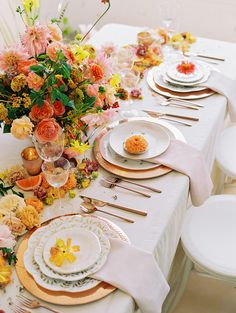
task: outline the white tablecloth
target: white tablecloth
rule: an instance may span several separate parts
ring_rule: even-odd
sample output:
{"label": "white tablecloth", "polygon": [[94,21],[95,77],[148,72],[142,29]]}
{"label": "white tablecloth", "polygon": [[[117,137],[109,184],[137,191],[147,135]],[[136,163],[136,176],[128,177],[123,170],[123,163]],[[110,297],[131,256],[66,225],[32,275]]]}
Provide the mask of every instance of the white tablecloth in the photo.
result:
{"label": "white tablecloth", "polygon": [[[111,217],[111,219],[125,231],[133,244],[154,254],[164,274],[168,278],[180,235],[182,221],[187,207],[189,182],[187,177],[175,172],[173,172],[165,176],[144,181],[143,183],[155,186],[163,191],[161,195],[153,193],[149,200],[122,190],[109,190],[101,187],[98,179],[87,189],[80,192],[87,195],[113,201],[113,196],[117,195],[116,203],[133,206],[134,208],[148,210],[148,217],[143,217],[130,214],[125,214],[135,219],[135,224],[130,224]],[[201,120],[192,127],[177,126],[183,133],[188,143],[202,151],[210,170],[213,165],[215,144],[219,133],[222,127],[226,111],[226,99],[218,94],[198,101],[205,107],[197,112],[190,112],[183,109],[181,112],[196,115]],[[136,311],[132,298],[120,291],[116,291],[105,298],[90,304],[70,307],[52,306],[65,313],[79,312],[84,313],[131,313]],[[226,61],[216,66],[229,77],[235,77],[236,61],[236,45],[231,43],[199,38],[197,43],[193,45],[192,50],[225,57]],[[99,46],[105,42],[112,41],[119,45],[136,42],[136,35],[141,29],[136,27],[114,24],[110,24],[103,27],[91,40],[94,45]],[[0,135],[1,151],[1,168],[10,163],[14,164],[14,158],[27,143],[14,140],[10,135]],[[153,96],[144,79],[142,84],[144,99],[135,101],[134,106],[138,108],[153,109],[180,113],[180,110],[168,107],[161,107]],[[19,288],[19,283],[16,277],[13,284],[7,287],[6,293],[0,293],[0,308],[4,309],[9,313],[8,304],[9,297],[14,298]],[[50,207],[45,210],[43,218],[44,220],[56,214],[56,210]],[[81,198],[76,198],[73,202],[74,208],[78,208]],[[122,212],[114,209],[109,208],[113,212]],[[36,312],[46,312],[42,308]],[[100,175],[105,174],[102,169]],[[106,217],[101,213],[97,214]]]}

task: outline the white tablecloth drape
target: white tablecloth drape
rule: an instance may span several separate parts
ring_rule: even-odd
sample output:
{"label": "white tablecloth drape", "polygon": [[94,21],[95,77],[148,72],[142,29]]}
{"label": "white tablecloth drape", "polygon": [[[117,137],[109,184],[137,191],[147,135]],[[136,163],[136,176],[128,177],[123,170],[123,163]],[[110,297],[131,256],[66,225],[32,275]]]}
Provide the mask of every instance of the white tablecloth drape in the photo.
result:
{"label": "white tablecloth drape", "polygon": [[[137,209],[144,209],[148,211],[148,217],[135,216],[129,213],[125,214],[135,219],[135,224],[130,224],[116,219],[110,218],[125,231],[134,245],[154,254],[164,275],[168,278],[171,266],[180,236],[182,221],[187,208],[189,181],[187,177],[175,172],[161,177],[140,182],[151,186],[155,186],[163,191],[160,195],[153,193],[149,200],[118,189],[105,189],[99,185],[99,178],[86,190],[80,191],[85,195],[110,201],[115,201],[120,204],[132,206]],[[181,112],[197,116],[201,119],[191,127],[177,126],[183,133],[188,143],[201,151],[206,159],[210,171],[212,167],[216,141],[223,124],[227,102],[224,96],[215,95],[198,101],[205,107],[198,111],[190,112],[184,109]],[[60,311],[66,313],[131,313],[136,311],[134,303],[131,297],[118,290],[105,298],[90,304],[70,307],[54,306]],[[236,66],[236,44],[200,38],[192,47],[193,51],[225,57],[226,61],[216,65],[218,69],[230,77],[234,78]],[[103,43],[113,41],[117,46],[136,42],[136,35],[141,29],[137,27],[115,24],[110,24],[103,27],[89,42],[100,47]],[[11,156],[17,156],[25,143],[14,140],[10,135],[0,135],[1,155],[0,154],[1,168],[13,161]],[[134,106],[138,109],[154,109],[165,112],[180,113],[180,110],[172,107],[162,107],[157,104],[157,98],[153,96],[144,79],[142,85],[144,99],[135,101]],[[14,283],[7,287],[6,293],[0,295],[0,307],[8,312],[8,298],[14,296],[18,291],[19,282],[16,277]],[[56,210],[51,207],[44,210],[43,220],[56,214]],[[79,209],[80,197],[72,200],[75,209]],[[112,212],[121,212],[115,209],[108,208]],[[102,169],[100,175],[106,174]],[[42,308],[38,313],[45,312]],[[112,199],[116,194],[117,200]],[[97,214],[103,216],[102,212]]]}

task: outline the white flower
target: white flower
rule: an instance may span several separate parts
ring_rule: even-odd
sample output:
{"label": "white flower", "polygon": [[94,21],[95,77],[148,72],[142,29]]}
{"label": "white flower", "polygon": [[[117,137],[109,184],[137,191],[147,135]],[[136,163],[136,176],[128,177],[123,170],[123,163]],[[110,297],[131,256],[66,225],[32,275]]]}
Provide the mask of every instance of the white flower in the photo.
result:
{"label": "white flower", "polygon": [[[24,199],[16,195],[6,195],[0,199],[0,213],[2,213],[4,215],[8,215],[12,213],[14,213],[18,210],[16,209],[22,208],[26,206]],[[8,214],[7,213],[8,211]]]}
{"label": "white flower", "polygon": [[24,116],[20,119],[15,119],[12,124],[11,129],[11,131],[12,135],[18,139],[24,140],[22,139],[24,139],[29,135],[31,134],[34,126],[28,117]]}

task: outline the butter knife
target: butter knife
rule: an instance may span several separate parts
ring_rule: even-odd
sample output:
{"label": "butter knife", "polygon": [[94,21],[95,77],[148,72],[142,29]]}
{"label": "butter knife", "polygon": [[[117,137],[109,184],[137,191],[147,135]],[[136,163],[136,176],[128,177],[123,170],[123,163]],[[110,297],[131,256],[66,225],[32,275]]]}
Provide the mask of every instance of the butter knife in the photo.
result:
{"label": "butter knife", "polygon": [[142,110],[146,113],[151,114],[155,116],[156,115],[157,117],[160,116],[174,117],[178,118],[183,119],[194,121],[199,121],[199,118],[195,117],[188,116],[175,114],[160,112],[151,111],[147,110]]}

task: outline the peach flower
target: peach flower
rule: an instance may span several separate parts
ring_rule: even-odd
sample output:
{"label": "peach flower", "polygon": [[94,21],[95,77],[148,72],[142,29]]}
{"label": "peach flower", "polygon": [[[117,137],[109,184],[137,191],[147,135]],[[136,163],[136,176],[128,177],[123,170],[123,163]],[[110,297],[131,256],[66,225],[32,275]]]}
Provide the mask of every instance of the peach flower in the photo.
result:
{"label": "peach flower", "polygon": [[29,118],[25,116],[23,116],[23,117],[19,119],[15,119],[12,124],[11,129],[11,131],[12,135],[18,139],[24,140],[29,134],[31,134],[34,126],[31,122]]}
{"label": "peach flower", "polygon": [[90,85],[92,84],[88,85],[86,91],[89,97],[98,97],[99,93],[98,94],[99,85],[97,84]]}
{"label": "peach flower", "polygon": [[30,60],[21,61],[18,65],[18,72],[27,75],[30,73],[30,66],[36,65],[39,63],[34,59],[28,59]]}
{"label": "peach flower", "polygon": [[30,72],[26,79],[28,84],[29,88],[36,90],[34,91],[39,91],[44,83],[44,79],[38,75],[33,72]]}
{"label": "peach flower", "polygon": [[65,107],[62,103],[62,102],[58,100],[54,102],[53,107],[54,112],[55,116],[60,117],[58,116],[62,116],[65,112]]}
{"label": "peach flower", "polygon": [[52,24],[53,23],[47,25],[47,26],[50,32],[52,39],[52,40],[57,41],[61,41],[62,39],[62,32],[58,25],[54,23]]}
{"label": "peach flower", "polygon": [[51,43],[47,46],[46,53],[52,61],[56,62],[58,58],[58,52],[63,51],[64,47],[63,47],[62,43],[58,42],[53,42]]}
{"label": "peach flower", "polygon": [[56,140],[58,136],[62,131],[61,127],[60,126],[55,120],[54,118],[48,118],[43,120],[36,126],[35,135],[36,139],[37,138],[39,142],[43,144],[47,142],[50,142]]}
{"label": "peach flower", "polygon": [[45,100],[41,108],[37,104],[33,106],[29,115],[29,116],[33,121],[38,122],[46,118],[51,118],[53,116],[54,112],[53,108],[48,101]]}

